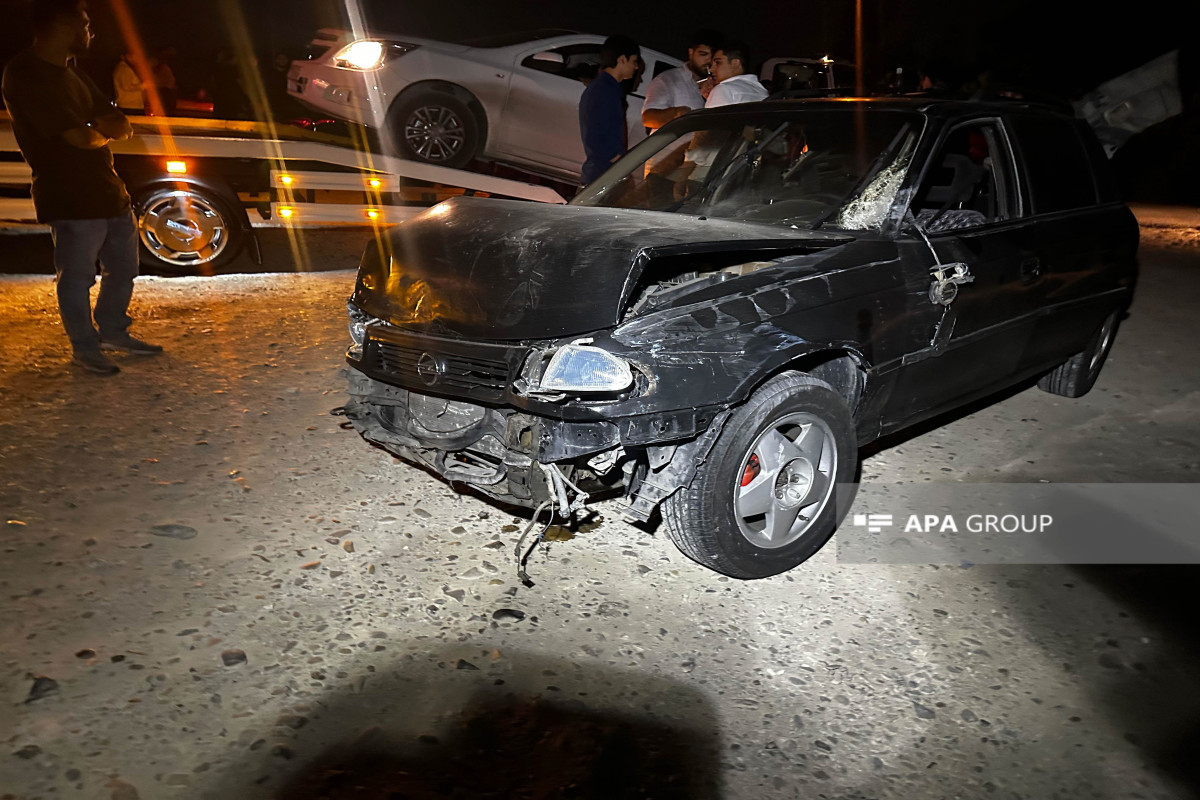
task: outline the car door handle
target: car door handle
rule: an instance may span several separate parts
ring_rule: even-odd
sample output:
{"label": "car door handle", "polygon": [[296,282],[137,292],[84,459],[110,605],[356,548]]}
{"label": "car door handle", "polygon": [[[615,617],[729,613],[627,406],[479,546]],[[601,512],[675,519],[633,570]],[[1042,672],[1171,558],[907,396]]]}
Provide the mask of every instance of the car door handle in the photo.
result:
{"label": "car door handle", "polygon": [[1040,259],[1035,257],[1025,259],[1021,262],[1020,269],[1020,278],[1023,283],[1031,283],[1037,280],[1041,274],[1041,268]]}

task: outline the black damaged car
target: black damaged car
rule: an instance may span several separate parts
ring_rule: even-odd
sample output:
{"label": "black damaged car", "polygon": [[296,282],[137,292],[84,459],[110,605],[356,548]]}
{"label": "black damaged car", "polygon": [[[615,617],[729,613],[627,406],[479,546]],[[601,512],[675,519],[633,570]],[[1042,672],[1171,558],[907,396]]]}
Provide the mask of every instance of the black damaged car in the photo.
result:
{"label": "black damaged car", "polygon": [[1134,289],[1138,232],[1134,217],[1120,202],[1102,150],[1088,127],[1055,110],[1025,104],[891,99],[764,102],[688,114],[645,140],[565,207],[466,197],[441,204],[399,226],[365,253],[351,301],[350,420],[367,441],[504,502],[570,514],[597,492],[620,492],[626,517],[646,522],[660,508],[666,531],[686,556],[738,579],[766,577],[797,566],[829,540],[849,505],[863,444],[1026,380],[1056,394],[1078,398],[1094,384]]}

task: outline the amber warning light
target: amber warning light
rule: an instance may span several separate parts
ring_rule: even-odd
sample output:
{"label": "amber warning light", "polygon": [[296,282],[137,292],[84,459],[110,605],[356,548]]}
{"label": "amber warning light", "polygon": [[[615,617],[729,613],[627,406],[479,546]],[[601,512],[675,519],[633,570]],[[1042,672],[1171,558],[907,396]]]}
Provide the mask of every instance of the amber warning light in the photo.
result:
{"label": "amber warning light", "polygon": [[185,161],[166,161],[166,167],[169,174],[183,174],[187,173],[187,165]]}

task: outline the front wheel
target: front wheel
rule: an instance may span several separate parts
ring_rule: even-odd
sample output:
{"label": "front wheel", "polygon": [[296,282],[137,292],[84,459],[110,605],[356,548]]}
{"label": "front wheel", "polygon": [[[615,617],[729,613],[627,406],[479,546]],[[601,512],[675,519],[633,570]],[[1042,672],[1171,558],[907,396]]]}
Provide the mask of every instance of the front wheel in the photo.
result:
{"label": "front wheel", "polygon": [[678,491],[664,502],[662,511],[668,534],[683,553],[702,565],[729,576],[744,579],[761,578],[788,571],[809,558],[830,539],[853,497],[858,452],[849,411],[843,398],[823,382],[799,373],[786,373],[769,380],[727,422],[707,459],[699,466],[691,485]]}
{"label": "front wheel", "polygon": [[145,266],[173,274],[209,274],[233,261],[240,252],[244,238],[242,220],[225,201],[203,188],[185,184],[171,184],[144,189],[133,199],[140,243],[140,261]]}

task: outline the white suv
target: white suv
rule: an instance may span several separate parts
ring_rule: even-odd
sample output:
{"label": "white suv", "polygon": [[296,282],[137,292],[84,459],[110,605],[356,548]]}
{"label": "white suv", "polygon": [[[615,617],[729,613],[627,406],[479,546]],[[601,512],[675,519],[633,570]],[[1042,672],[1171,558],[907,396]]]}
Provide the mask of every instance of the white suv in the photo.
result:
{"label": "white suv", "polygon": [[[562,179],[577,181],[584,158],[578,123],[578,102],[586,83],[597,73],[602,36],[562,31],[542,31],[459,44],[388,34],[355,39],[348,31],[322,29],[312,43],[308,59],[293,62],[288,78],[289,94],[322,112],[385,131],[384,139],[402,157],[450,167],[462,167],[474,158],[504,161]],[[683,62],[642,47],[645,69],[628,99],[629,146],[646,137],[639,117],[645,88],[652,77]]]}

